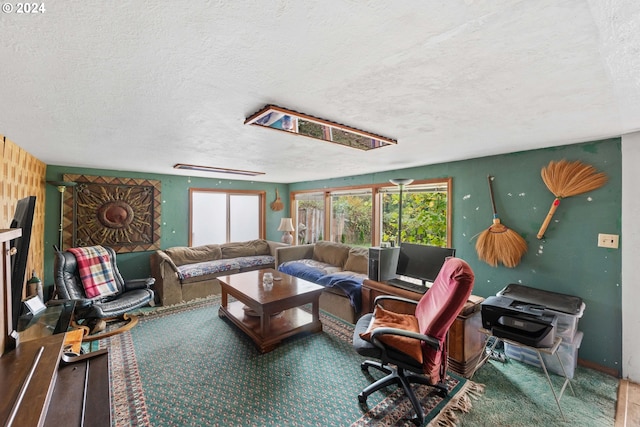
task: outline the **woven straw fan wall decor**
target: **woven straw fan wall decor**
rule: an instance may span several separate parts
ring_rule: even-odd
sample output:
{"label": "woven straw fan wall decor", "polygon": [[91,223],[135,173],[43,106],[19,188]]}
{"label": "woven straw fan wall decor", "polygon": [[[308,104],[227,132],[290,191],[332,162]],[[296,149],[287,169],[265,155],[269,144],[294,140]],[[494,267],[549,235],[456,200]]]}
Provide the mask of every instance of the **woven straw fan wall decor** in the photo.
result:
{"label": "woven straw fan wall decor", "polygon": [[554,194],[555,198],[547,215],[537,235],[537,239],[542,239],[551,220],[556,210],[560,203],[560,199],[582,194],[602,187],[607,181],[607,176],[603,173],[596,173],[596,169],[592,165],[587,165],[579,161],[569,162],[563,159],[559,161],[551,161],[547,166],[542,169],[541,174],[543,180],[549,190]]}
{"label": "woven straw fan wall decor", "polygon": [[272,202],[270,206],[273,211],[279,211],[283,209],[284,207],[284,205],[280,198],[279,193],[277,188],[276,190],[276,199]]}

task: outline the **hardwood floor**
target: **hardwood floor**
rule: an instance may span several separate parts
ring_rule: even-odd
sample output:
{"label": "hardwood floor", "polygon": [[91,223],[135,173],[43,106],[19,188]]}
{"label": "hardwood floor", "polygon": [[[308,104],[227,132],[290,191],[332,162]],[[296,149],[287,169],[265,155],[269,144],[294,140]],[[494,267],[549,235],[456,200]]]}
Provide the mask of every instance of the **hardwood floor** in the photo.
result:
{"label": "hardwood floor", "polygon": [[621,378],[618,393],[616,412],[615,427],[625,427],[640,426],[640,384],[635,383],[622,379]]}

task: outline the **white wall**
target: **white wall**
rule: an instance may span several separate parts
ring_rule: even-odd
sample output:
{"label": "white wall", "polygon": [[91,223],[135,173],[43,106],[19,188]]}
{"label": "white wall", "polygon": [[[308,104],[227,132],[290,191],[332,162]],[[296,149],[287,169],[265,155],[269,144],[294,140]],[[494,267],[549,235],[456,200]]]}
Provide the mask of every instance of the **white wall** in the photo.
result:
{"label": "white wall", "polygon": [[637,306],[640,301],[640,283],[637,266],[639,261],[640,251],[640,175],[638,169],[640,162],[640,131],[632,134],[623,135],[621,148],[622,158],[622,235],[620,240],[622,251],[622,346],[622,377],[640,384],[640,320],[640,311]]}

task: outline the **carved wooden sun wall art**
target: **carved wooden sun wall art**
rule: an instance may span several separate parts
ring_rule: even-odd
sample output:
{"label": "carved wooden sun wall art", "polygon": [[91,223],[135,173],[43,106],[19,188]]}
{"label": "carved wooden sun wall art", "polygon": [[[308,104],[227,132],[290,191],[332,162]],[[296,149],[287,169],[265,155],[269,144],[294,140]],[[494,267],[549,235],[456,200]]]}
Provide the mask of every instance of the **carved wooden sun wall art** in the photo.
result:
{"label": "carved wooden sun wall art", "polygon": [[154,180],[68,174],[64,174],[62,179],[78,183],[72,191],[65,191],[63,233],[64,248],[98,245],[111,247],[118,253],[145,251],[160,249],[161,187],[160,181]]}

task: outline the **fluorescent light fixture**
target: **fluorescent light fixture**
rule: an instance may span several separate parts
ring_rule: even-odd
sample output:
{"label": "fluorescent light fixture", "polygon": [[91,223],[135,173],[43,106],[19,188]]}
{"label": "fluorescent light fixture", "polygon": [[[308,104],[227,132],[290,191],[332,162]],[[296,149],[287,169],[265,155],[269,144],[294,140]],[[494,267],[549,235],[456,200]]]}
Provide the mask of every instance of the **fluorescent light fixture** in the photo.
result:
{"label": "fluorescent light fixture", "polygon": [[264,172],[259,172],[243,170],[232,169],[217,167],[194,165],[178,163],[173,166],[174,169],[190,170],[206,172],[231,174],[251,176],[264,175]]}
{"label": "fluorescent light fixture", "polygon": [[268,105],[246,119],[245,123],[309,137],[362,150],[369,150],[386,146],[397,144],[397,140],[392,139],[341,124],[322,119],[273,105]]}

